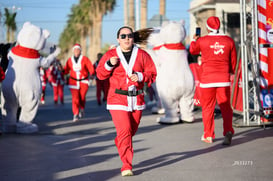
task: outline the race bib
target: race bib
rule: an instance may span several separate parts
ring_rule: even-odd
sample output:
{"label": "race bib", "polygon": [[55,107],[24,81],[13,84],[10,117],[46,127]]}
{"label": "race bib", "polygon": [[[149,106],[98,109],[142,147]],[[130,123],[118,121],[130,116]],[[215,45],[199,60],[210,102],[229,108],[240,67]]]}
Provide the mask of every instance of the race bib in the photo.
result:
{"label": "race bib", "polygon": [[73,66],[73,70],[76,72],[80,72],[81,70],[81,64],[74,64]]}

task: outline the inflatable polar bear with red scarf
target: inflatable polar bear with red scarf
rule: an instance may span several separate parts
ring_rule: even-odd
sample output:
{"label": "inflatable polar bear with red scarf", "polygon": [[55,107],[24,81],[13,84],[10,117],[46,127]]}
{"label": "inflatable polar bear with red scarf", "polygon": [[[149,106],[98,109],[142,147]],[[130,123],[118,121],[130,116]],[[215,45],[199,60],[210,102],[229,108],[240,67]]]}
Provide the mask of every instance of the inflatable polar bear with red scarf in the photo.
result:
{"label": "inflatable polar bear with red scarf", "polygon": [[[193,99],[195,90],[194,78],[188,63],[187,56],[187,51],[182,43],[186,36],[186,32],[184,26],[184,21],[177,22],[171,21],[163,23],[162,27],[155,31],[149,36],[148,41],[149,45],[153,46],[153,55],[155,63],[157,67],[157,73],[156,86],[162,105],[165,110],[165,115],[161,117],[157,118],[157,122],[164,124],[172,124],[182,122],[194,122],[194,117],[193,113],[194,105]],[[180,116],[178,113],[178,107],[180,112]]]}
{"label": "inflatable polar bear with red scarf", "polygon": [[[10,133],[33,133],[38,131],[38,126],[32,122],[36,115],[41,95],[41,84],[39,72],[39,67],[48,67],[60,52],[59,48],[55,49],[55,51],[44,58],[40,56],[39,51],[44,48],[46,41],[50,34],[48,30],[42,29],[26,21],[18,34],[17,39],[17,46],[13,47],[8,54],[8,59],[9,63],[6,72],[6,77],[2,83],[2,118],[1,122],[3,132]],[[17,122],[17,113],[20,106],[21,110]]]}

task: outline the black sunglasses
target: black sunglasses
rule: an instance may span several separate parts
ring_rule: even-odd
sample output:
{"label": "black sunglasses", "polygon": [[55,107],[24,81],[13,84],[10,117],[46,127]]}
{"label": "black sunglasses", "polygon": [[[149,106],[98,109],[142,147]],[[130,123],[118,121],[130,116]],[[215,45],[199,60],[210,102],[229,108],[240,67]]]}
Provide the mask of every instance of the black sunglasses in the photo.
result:
{"label": "black sunglasses", "polygon": [[121,34],[120,37],[122,39],[126,39],[126,35],[128,38],[133,38],[133,34],[131,33],[129,34]]}

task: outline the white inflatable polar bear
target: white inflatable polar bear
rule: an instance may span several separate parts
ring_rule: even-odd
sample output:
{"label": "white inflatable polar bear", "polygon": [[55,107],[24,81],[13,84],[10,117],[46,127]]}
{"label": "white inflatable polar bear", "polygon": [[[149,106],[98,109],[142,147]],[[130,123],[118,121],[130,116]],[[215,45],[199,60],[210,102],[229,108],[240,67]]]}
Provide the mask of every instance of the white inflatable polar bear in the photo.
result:
{"label": "white inflatable polar bear", "polygon": [[[157,118],[157,122],[165,124],[171,124],[180,122],[181,120],[185,122],[193,122],[194,120],[193,109],[194,111],[194,104],[193,100],[195,89],[194,78],[189,66],[187,58],[187,51],[182,43],[186,36],[186,34],[183,21],[179,22],[170,21],[163,24],[159,32],[158,30],[151,34],[148,40],[148,44],[153,46],[154,53],[153,54],[157,68],[157,73],[156,85],[158,93],[162,103],[162,105],[165,110],[165,116]],[[178,107],[180,112],[180,117],[178,114]]]}
{"label": "white inflatable polar bear", "polygon": [[[45,58],[41,57],[38,51],[42,49],[45,45],[46,41],[50,34],[48,30],[44,30],[34,25],[29,22],[25,22],[17,37],[17,45],[11,49],[8,55],[9,64],[6,73],[6,77],[2,83],[2,121],[2,131],[6,133],[33,133],[38,131],[38,126],[32,122],[35,117],[37,112],[41,94],[41,85],[39,73],[39,67],[48,67],[60,52],[59,48]],[[17,113],[19,106],[21,109],[18,122],[17,121]]]}

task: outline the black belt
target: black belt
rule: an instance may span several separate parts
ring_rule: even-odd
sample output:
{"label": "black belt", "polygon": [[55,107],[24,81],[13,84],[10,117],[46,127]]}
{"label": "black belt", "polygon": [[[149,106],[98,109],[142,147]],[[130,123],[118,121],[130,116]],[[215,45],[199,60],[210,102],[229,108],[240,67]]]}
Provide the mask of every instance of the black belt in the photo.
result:
{"label": "black belt", "polygon": [[139,95],[143,93],[143,90],[129,91],[117,89],[116,88],[115,93],[123,95],[131,96],[135,96]]}
{"label": "black belt", "polygon": [[81,79],[78,79],[71,77],[70,78],[77,81],[87,80],[89,78],[87,77]]}

